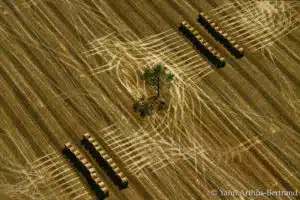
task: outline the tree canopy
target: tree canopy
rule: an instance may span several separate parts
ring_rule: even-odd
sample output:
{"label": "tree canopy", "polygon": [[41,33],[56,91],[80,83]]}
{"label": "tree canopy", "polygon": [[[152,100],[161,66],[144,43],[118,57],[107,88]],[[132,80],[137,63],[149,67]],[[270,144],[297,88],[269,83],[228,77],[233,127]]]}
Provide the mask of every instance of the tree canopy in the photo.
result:
{"label": "tree canopy", "polygon": [[165,68],[162,64],[158,64],[152,68],[146,67],[143,72],[139,74],[141,79],[145,81],[146,85],[150,87],[155,89],[156,94],[146,99],[144,97],[139,99],[137,102],[135,102],[133,107],[135,112],[140,112],[140,116],[144,117],[147,116],[152,115],[155,107],[157,111],[162,110],[166,106],[166,102],[163,100],[159,99],[161,94],[161,90],[165,85],[166,84],[170,83],[174,78],[174,74],[170,72],[166,72]]}

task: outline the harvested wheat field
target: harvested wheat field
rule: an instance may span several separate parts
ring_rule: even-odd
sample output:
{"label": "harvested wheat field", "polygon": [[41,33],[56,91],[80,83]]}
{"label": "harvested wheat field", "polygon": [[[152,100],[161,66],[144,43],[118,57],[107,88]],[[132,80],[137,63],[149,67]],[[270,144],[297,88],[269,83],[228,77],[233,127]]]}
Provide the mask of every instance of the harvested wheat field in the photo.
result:
{"label": "harvested wheat field", "polygon": [[[1,0],[1,94],[0,179],[0,200],[73,200],[77,199],[146,200],[275,199],[300,199],[300,11],[300,1],[258,0]],[[133,108],[133,104],[141,97],[150,98],[152,91],[138,74],[156,65],[167,71],[172,78],[167,87],[157,93],[162,96],[163,109],[147,113],[151,116],[141,117]]]}

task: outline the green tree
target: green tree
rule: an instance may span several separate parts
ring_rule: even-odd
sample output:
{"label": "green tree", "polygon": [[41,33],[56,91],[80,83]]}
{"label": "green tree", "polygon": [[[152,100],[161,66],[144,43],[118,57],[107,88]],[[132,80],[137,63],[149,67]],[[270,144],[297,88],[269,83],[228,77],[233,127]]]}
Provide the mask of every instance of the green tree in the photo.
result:
{"label": "green tree", "polygon": [[153,68],[149,68],[149,67],[144,70],[144,72],[139,74],[141,79],[146,83],[148,87],[153,88],[156,94],[152,96],[147,99],[145,99],[145,97],[140,98],[137,102],[134,103],[133,108],[135,112],[139,112],[142,117],[148,116],[153,114],[154,107],[157,110],[163,110],[166,105],[165,101],[159,99],[161,95],[161,90],[165,85],[170,83],[174,78],[174,74],[170,72],[167,73],[163,65],[159,64]]}

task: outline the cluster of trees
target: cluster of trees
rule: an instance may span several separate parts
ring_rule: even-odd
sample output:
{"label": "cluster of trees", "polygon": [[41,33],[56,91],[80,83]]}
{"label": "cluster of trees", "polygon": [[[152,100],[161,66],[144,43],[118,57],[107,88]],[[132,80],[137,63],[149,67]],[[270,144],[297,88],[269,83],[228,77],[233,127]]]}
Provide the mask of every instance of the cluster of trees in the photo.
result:
{"label": "cluster of trees", "polygon": [[135,112],[139,112],[141,117],[144,117],[152,115],[155,111],[160,111],[165,109],[167,104],[167,102],[161,98],[161,92],[163,88],[167,85],[169,85],[174,78],[174,74],[170,72],[166,72],[165,68],[160,63],[152,68],[146,68],[143,73],[139,73],[139,77],[144,81],[149,88],[154,89],[155,94],[147,98],[144,96],[139,99],[133,104],[133,108]]}

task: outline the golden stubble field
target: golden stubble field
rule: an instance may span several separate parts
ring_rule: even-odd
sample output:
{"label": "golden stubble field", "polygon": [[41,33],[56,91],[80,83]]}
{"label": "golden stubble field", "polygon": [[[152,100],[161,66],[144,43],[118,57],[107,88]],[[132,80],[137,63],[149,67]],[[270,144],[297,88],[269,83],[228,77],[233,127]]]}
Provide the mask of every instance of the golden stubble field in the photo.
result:
{"label": "golden stubble field", "polygon": [[[211,190],[238,191],[256,190],[293,191],[300,188],[300,143],[300,99],[300,54],[299,3],[295,1],[276,2],[270,4],[259,1],[238,1],[206,0],[65,0],[50,1],[46,0],[2,0],[1,5],[1,104],[0,199],[90,199],[92,194],[87,186],[60,154],[65,143],[71,141],[81,148],[79,142],[83,134],[88,132],[96,138],[112,156],[129,179],[129,187],[121,192],[112,184],[99,167],[97,171],[110,190],[109,199],[133,200],[146,199],[215,199],[222,198],[211,194]],[[143,119],[132,111],[132,104],[143,92],[143,88],[137,87],[136,71],[161,62],[176,75],[170,90],[168,110]],[[225,57],[227,64],[224,69],[213,69],[175,29],[184,19],[198,29],[200,34]],[[198,12],[204,12],[220,23],[245,48],[246,56],[238,61],[230,56],[196,21]],[[230,9],[239,11],[245,18],[235,15]],[[241,195],[224,199],[241,199]],[[275,199],[280,197],[265,197],[259,199]]]}

